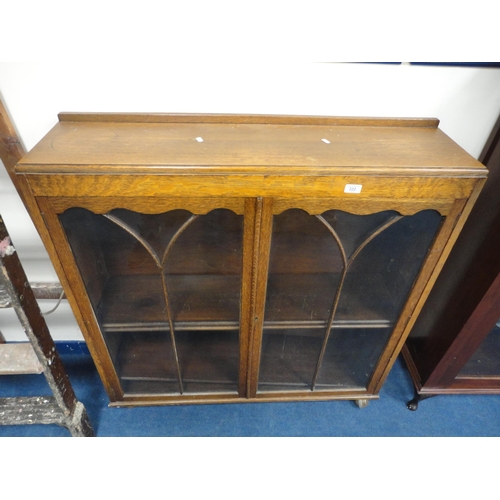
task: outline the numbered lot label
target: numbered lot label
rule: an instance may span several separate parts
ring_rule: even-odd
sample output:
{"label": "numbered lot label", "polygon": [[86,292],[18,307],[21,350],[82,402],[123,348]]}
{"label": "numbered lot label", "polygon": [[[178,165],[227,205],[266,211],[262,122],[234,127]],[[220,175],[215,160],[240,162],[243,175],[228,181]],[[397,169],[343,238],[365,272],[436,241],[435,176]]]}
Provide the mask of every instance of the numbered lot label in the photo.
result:
{"label": "numbered lot label", "polygon": [[345,186],[344,193],[357,194],[359,194],[360,193],[362,189],[362,185],[358,184],[346,184]]}

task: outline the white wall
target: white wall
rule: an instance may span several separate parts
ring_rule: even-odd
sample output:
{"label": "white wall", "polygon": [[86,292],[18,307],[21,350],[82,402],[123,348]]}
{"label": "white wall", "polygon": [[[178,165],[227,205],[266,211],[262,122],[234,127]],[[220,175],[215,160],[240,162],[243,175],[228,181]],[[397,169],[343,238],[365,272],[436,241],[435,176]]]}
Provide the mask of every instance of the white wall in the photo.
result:
{"label": "white wall", "polygon": [[[477,158],[500,112],[500,69],[403,65],[308,63],[265,64],[247,63],[160,63],[155,64],[119,63],[94,64],[84,63],[0,63],[0,93],[26,148],[31,149],[57,121],[57,112],[65,111],[256,113],[353,116],[435,117],[441,120],[441,128],[468,152]],[[56,276],[37,234],[4,169],[0,169],[0,210],[31,281],[56,281]],[[54,314],[46,317],[55,340],[81,340],[82,336],[67,305],[64,301]],[[9,341],[24,338],[11,311],[0,310],[0,329]],[[42,310],[49,310],[53,302],[43,301]]]}

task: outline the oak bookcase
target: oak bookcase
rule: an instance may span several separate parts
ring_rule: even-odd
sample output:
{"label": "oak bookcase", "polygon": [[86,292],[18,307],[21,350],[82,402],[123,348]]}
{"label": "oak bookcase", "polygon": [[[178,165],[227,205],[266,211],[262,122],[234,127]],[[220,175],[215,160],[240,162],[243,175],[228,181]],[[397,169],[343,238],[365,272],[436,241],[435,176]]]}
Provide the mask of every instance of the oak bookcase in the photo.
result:
{"label": "oak bookcase", "polygon": [[17,164],[16,175],[31,214],[50,255],[113,405],[351,399],[361,407],[377,396],[416,319],[486,179],[487,169],[440,131],[437,119],[404,119],[231,115],[135,114],[95,114],[61,113],[55,127]]}

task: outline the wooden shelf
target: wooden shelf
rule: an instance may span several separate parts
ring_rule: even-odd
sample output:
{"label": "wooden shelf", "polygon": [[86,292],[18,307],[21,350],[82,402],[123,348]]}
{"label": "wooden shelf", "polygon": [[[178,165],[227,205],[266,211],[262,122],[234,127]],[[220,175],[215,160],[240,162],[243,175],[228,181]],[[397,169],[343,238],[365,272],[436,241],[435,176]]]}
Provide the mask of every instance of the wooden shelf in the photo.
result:
{"label": "wooden shelf", "polygon": [[[208,337],[199,332],[182,332],[176,339],[182,378],[185,392],[192,393],[201,391],[222,392],[236,392],[238,387],[239,347],[238,335],[234,332],[214,332]],[[179,393],[179,388],[171,344],[169,335],[161,332],[152,332],[147,334],[139,333],[131,333],[123,335],[118,354],[118,371],[126,392],[137,392],[138,388],[155,386],[154,392]]]}
{"label": "wooden shelf", "polygon": [[[340,278],[340,274],[328,273],[314,273],[309,274],[270,274],[267,287],[266,302],[265,326],[272,327],[276,324],[280,324],[284,327],[290,328],[292,322],[295,328],[314,327],[323,329],[326,325]],[[356,327],[371,325],[375,327],[386,327],[394,320],[396,314],[393,298],[388,292],[380,276],[372,274],[348,274],[343,287],[335,319],[338,325]]]}
{"label": "wooden shelf", "polygon": [[67,426],[68,417],[64,409],[60,407],[55,397],[51,396],[33,396],[31,397],[20,397],[0,398],[0,414],[5,421],[13,422],[13,424],[18,425],[49,424]]}
{"label": "wooden shelf", "polygon": [[[172,313],[174,317],[174,327],[176,331],[210,330],[239,330],[239,316],[240,277],[231,275],[171,275],[167,279]],[[321,273],[317,274],[290,274],[270,275],[267,290],[267,302],[264,329],[325,329],[339,279],[339,275]],[[161,281],[160,277],[154,275],[140,276],[117,276],[108,282],[98,309],[104,331],[108,332],[137,331],[162,331],[169,330]],[[333,328],[384,328],[390,326],[395,318],[396,312],[392,298],[378,275],[349,275],[345,283]]]}
{"label": "wooden shelf", "polygon": [[[172,275],[167,277],[167,284],[171,309],[175,322],[176,329],[191,330],[203,325],[207,328],[238,329],[239,319],[239,304],[241,277],[237,275]],[[99,306],[98,313],[105,331],[168,330],[168,325],[165,302],[160,275],[116,276],[108,282]]]}
{"label": "wooden shelf", "polygon": [[0,375],[39,374],[43,372],[43,368],[31,344],[31,343],[26,342],[20,343],[12,343],[0,344]]}
{"label": "wooden shelf", "polygon": [[[368,329],[338,329],[330,337],[314,391],[342,389],[365,388],[380,354],[390,333],[390,329],[380,330],[376,333]],[[321,349],[322,337],[313,338],[305,336],[290,335],[288,331],[278,335],[265,335],[263,342],[259,387],[259,392],[274,391],[299,390],[311,391],[311,383]]]}
{"label": "wooden shelf", "polygon": [[[185,393],[208,392],[229,392],[237,390],[238,358],[238,337],[232,332],[213,332],[209,339],[200,332],[182,332],[176,338]],[[141,391],[171,394],[180,392],[169,335],[160,332],[140,333],[123,334],[117,361],[118,372],[126,393],[136,393]],[[308,335],[290,334],[282,331],[273,335],[265,335],[259,387],[259,392],[297,390],[309,391],[312,378],[321,347],[322,337],[312,338]],[[388,328],[375,335],[369,330],[358,329],[354,332],[346,329],[337,331],[326,353],[315,391],[351,388],[364,388],[390,332]]]}

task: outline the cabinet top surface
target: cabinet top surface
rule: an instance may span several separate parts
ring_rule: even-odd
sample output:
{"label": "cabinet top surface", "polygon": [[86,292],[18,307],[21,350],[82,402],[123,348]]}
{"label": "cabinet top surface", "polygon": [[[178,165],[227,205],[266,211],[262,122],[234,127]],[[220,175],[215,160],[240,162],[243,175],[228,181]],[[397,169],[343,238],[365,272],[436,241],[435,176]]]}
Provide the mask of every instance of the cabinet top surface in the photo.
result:
{"label": "cabinet top surface", "polygon": [[332,169],[360,169],[377,172],[398,169],[413,171],[454,171],[458,173],[483,177],[487,169],[438,129],[436,119],[390,119],[239,115],[71,114],[59,114],[60,122],[17,164],[16,171],[30,173],[71,172],[151,172],[200,170],[230,172],[232,168],[262,172],[263,168],[277,168],[285,174],[287,169],[303,168],[325,173]]}

